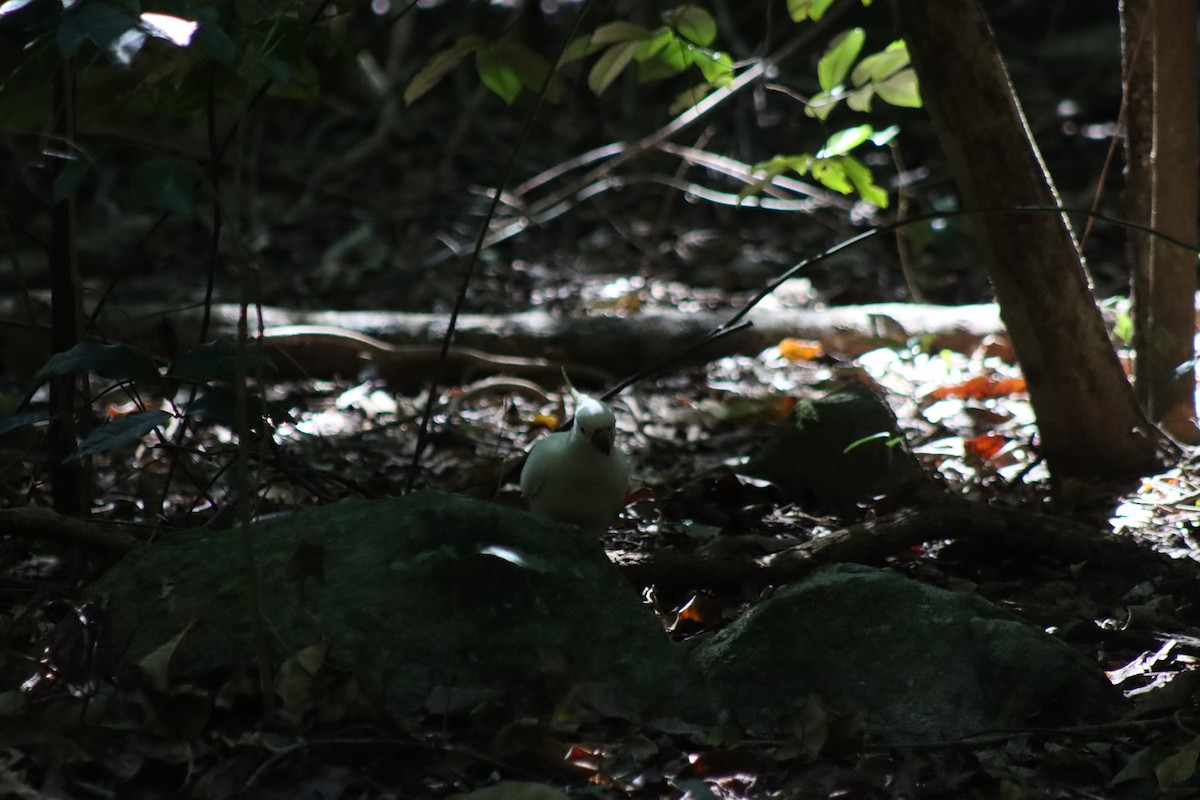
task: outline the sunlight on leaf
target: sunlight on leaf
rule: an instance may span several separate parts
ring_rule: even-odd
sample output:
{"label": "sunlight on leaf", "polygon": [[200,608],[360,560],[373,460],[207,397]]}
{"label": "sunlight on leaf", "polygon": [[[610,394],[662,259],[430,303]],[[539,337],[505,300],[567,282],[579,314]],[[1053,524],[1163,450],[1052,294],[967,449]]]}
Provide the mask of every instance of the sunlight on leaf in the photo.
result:
{"label": "sunlight on leaf", "polygon": [[10,14],[17,11],[35,1],[33,0],[6,0],[6,2],[0,3],[0,17]]}
{"label": "sunlight on leaf", "polygon": [[667,25],[676,31],[684,38],[701,47],[707,47],[715,40],[717,31],[716,23],[711,14],[706,10],[697,6],[683,5],[664,15],[664,20]]}
{"label": "sunlight on leaf", "polygon": [[780,356],[791,362],[811,361],[823,356],[823,349],[820,342],[803,340],[792,338],[785,338],[778,345]]}
{"label": "sunlight on leaf", "polygon": [[832,111],[838,104],[844,95],[821,91],[810,97],[804,109],[804,113],[808,116],[813,117],[819,120],[825,120]]}
{"label": "sunlight on leaf", "polygon": [[620,74],[631,61],[639,46],[639,42],[626,42],[613,45],[600,56],[589,73],[588,80],[588,85],[592,92],[598,96],[602,94]]}
{"label": "sunlight on leaf", "polygon": [[887,192],[875,183],[868,167],[853,157],[847,155],[840,157],[841,165],[854,188],[863,199],[879,208],[888,208]]}
{"label": "sunlight on leaf", "polygon": [[733,73],[732,59],[728,54],[717,52],[701,52],[696,55],[695,64],[707,81],[717,87],[725,86],[732,81]]}
{"label": "sunlight on leaf", "polygon": [[841,194],[848,195],[854,190],[854,186],[849,177],[845,168],[843,160],[838,158],[814,160],[811,171],[812,176],[826,187]]}
{"label": "sunlight on leaf", "polygon": [[789,15],[794,22],[799,22],[809,19],[818,22],[835,0],[787,0],[787,7]]}
{"label": "sunlight on leaf", "polygon": [[834,134],[828,138],[824,146],[817,154],[817,158],[826,158],[847,153],[870,139],[876,133],[870,124],[864,124],[851,128],[845,129]]}
{"label": "sunlight on leaf", "polygon": [[139,16],[144,30],[151,35],[171,42],[180,47],[187,47],[191,42],[193,36],[199,26],[197,22],[166,14],[149,12],[145,12]]}
{"label": "sunlight on leaf", "polygon": [[545,99],[552,103],[561,102],[566,89],[565,82],[561,76],[552,73],[550,63],[539,54],[521,43],[510,40],[501,40],[484,49],[498,62],[503,65],[516,75],[523,88],[536,92],[545,87]]}
{"label": "sunlight on leaf", "polygon": [[865,40],[865,33],[862,28],[854,28],[844,32],[833,40],[818,63],[818,80],[823,92],[832,92],[834,88],[841,84],[851,66],[861,50]]}
{"label": "sunlight on leaf", "polygon": [[910,60],[906,43],[902,40],[897,40],[888,45],[884,50],[865,57],[857,64],[851,74],[851,81],[856,87],[871,82],[879,82],[891,77],[902,68],[908,65]]}
{"label": "sunlight on leaf", "polygon": [[515,101],[522,88],[522,81],[516,72],[504,60],[492,45],[476,51],[475,56],[477,72],[484,85],[509,105]]}
{"label": "sunlight on leaf", "polygon": [[879,97],[886,102],[899,107],[918,108],[923,104],[920,94],[918,81],[915,71],[911,69],[906,69],[884,81],[873,84]]}
{"label": "sunlight on leaf", "polygon": [[849,108],[860,113],[869,113],[871,106],[871,101],[875,95],[874,86],[868,85],[854,90],[846,95],[846,103]]}
{"label": "sunlight on leaf", "polygon": [[843,453],[847,454],[856,449],[872,441],[884,440],[888,445],[897,440],[893,439],[890,433],[884,431],[867,436],[852,442],[844,448]]}
{"label": "sunlight on leaf", "polygon": [[667,46],[677,42],[674,32],[665,27],[660,29],[650,38],[641,43],[635,54],[635,60],[642,62],[658,56]]}

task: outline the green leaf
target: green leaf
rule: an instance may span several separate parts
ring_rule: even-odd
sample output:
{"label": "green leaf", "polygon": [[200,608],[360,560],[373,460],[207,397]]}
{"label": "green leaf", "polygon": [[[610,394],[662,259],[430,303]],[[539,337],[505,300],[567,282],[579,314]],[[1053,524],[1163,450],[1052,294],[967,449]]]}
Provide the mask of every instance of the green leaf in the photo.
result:
{"label": "green leaf", "polygon": [[870,139],[873,144],[877,146],[883,146],[887,144],[898,135],[900,128],[896,125],[892,125],[885,129],[873,133]]}
{"label": "green leaf", "polygon": [[192,46],[205,53],[224,66],[232,66],[237,58],[237,48],[234,42],[227,33],[216,25],[202,20],[192,39]]}
{"label": "green leaf", "polygon": [[826,158],[847,153],[863,143],[869,140],[874,133],[873,127],[867,123],[856,127],[845,129],[834,134],[828,138],[824,146],[817,154],[817,158]]}
{"label": "green leaf", "polygon": [[870,442],[880,440],[888,440],[892,435],[884,430],[859,439],[851,443],[844,448],[843,454],[848,454],[854,450]]}
{"label": "green leaf", "polygon": [[621,73],[630,62],[639,46],[639,42],[626,42],[618,44],[614,44],[599,57],[589,73],[588,80],[589,88],[597,95],[601,95]]}
{"label": "green leaf", "polygon": [[799,155],[775,156],[767,162],[755,166],[755,171],[763,170],[776,175],[791,170],[802,176],[806,175],[811,169],[815,160],[811,154],[804,153]]}
{"label": "green leaf", "polygon": [[157,427],[164,424],[172,418],[171,414],[161,410],[143,410],[126,415],[98,427],[89,433],[80,443],[78,451],[72,458],[113,450],[138,441],[146,434]]}
{"label": "green leaf", "polygon": [[871,102],[875,94],[874,86],[868,85],[858,88],[847,94],[845,98],[847,106],[853,110],[862,113],[866,113],[870,111]]}
{"label": "green leaf", "polygon": [[797,155],[776,155],[769,160],[755,165],[751,169],[752,176],[763,173],[738,192],[738,199],[741,200],[751,195],[756,194],[771,183],[776,177],[790,170],[802,176],[806,175],[812,167],[815,158],[810,154],[805,153]]}
{"label": "green leaf", "polygon": [[858,193],[863,199],[879,208],[887,208],[889,203],[887,192],[875,183],[869,169],[858,160],[850,156],[841,156],[840,161],[844,171]]}
{"label": "green leaf", "polygon": [[1155,766],[1155,773],[1161,790],[1168,791],[1183,786],[1192,779],[1196,772],[1197,760],[1200,755],[1200,735],[1174,753],[1164,759]]}
{"label": "green leaf", "polygon": [[635,54],[635,59],[639,62],[647,61],[659,55],[668,45],[677,44],[677,38],[674,32],[668,28],[664,27],[655,32],[652,37],[642,42]]}
{"label": "green leaf", "polygon": [[836,96],[827,92],[820,92],[810,97],[804,109],[804,113],[808,116],[812,117],[824,121],[840,102],[842,95]]}
{"label": "green leaf", "polygon": [[645,83],[678,75],[689,67],[695,62],[697,55],[697,49],[688,42],[672,37],[672,40],[653,57],[639,64],[639,81]]}
{"label": "green leaf", "polygon": [[921,99],[917,77],[915,71],[911,69],[906,69],[884,81],[873,84],[879,97],[886,102],[899,107],[918,108],[923,104]]}
{"label": "green leaf", "polygon": [[594,45],[601,46],[629,42],[649,40],[652,36],[649,29],[643,26],[628,22],[619,20],[604,25],[597,29],[591,36],[591,41]]}
{"label": "green leaf", "polygon": [[682,92],[673,100],[668,109],[668,114],[677,115],[693,107],[711,93],[715,87],[706,82],[698,84]]}
{"label": "green leaf", "polygon": [[861,86],[869,82],[879,82],[888,78],[910,63],[909,54],[904,40],[897,40],[888,45],[884,50],[865,57],[855,67],[851,74],[851,81],[856,86]]}
{"label": "green leaf", "polygon": [[588,34],[576,38],[565,48],[557,64],[556,69],[593,54],[603,49],[604,45],[595,43],[592,35]]}
{"label": "green leaf", "polygon": [[4,417],[0,417],[0,436],[14,430],[33,425],[37,423],[46,421],[47,417],[45,412],[24,412]]}
{"label": "green leaf", "polygon": [[814,161],[811,171],[812,177],[828,188],[839,193],[846,195],[850,194],[854,189],[840,158],[820,159]]}
{"label": "green leaf", "polygon": [[194,210],[196,202],[194,174],[191,166],[182,160],[168,157],[153,157],[144,162],[135,169],[131,179],[131,189],[133,197],[139,203],[160,210],[189,216]]}
{"label": "green leaf", "polygon": [[505,61],[502,54],[497,52],[493,45],[478,50],[475,54],[476,69],[482,82],[494,93],[510,105],[515,101],[522,88],[522,83],[521,79],[514,69]]}
{"label": "green leaf", "polygon": [[454,45],[432,56],[410,81],[405,90],[403,98],[407,106],[425,94],[436,85],[468,55],[478,50],[488,43],[483,36],[471,35],[459,39]]}
{"label": "green leaf", "polygon": [[833,40],[818,63],[818,78],[822,91],[831,92],[841,83],[860,52],[865,40],[865,34],[862,28],[854,28],[844,32]]}
{"label": "green leaf", "polygon": [[664,15],[664,23],[684,38],[701,47],[707,47],[715,40],[717,31],[716,23],[711,14],[705,9],[690,5],[682,5]]}
{"label": "green leaf", "polygon": [[561,76],[552,73],[550,63],[542,56],[521,43],[510,40],[501,40],[486,48],[497,60],[517,75],[523,87],[535,92],[540,91],[545,85],[545,99],[555,104],[561,101],[566,91],[566,85]]}
{"label": "green leaf", "polygon": [[701,51],[696,53],[694,62],[706,81],[714,86],[721,87],[729,84],[733,77],[733,65],[731,57],[725,53],[717,52]]}
{"label": "green leaf", "polygon": [[487,545],[479,548],[476,554],[484,556],[497,558],[519,568],[541,573],[551,574],[556,571],[555,565],[549,558],[515,550],[510,547],[502,545]]}
{"label": "green leaf", "polygon": [[799,22],[809,19],[816,21],[820,20],[829,7],[833,4],[834,0],[787,0],[787,6],[788,12],[794,22]]}
{"label": "green leaf", "polygon": [[138,382],[150,382],[159,379],[159,372],[153,358],[144,351],[121,344],[104,344],[90,342],[77,344],[69,350],[55,354],[38,370],[36,377],[39,382],[53,376],[91,373],[113,380],[130,380]]}

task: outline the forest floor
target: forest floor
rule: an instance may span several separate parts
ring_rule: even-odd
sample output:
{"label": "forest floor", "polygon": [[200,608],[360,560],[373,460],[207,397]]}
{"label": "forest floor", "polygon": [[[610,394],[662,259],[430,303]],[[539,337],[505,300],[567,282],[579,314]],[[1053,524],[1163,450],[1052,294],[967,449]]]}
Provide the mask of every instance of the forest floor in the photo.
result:
{"label": "forest floor", "polygon": [[[71,586],[99,566],[93,559],[33,547],[7,573],[11,586],[4,611],[10,648],[27,659],[9,663],[10,700],[22,724],[6,725],[4,792],[27,797],[428,797],[472,790],[500,779],[528,781],[478,798],[558,797],[549,786],[597,797],[1136,798],[1192,796],[1198,745],[1196,662],[1200,657],[1200,592],[1148,561],[1121,572],[961,540],[895,553],[885,563],[914,578],[998,602],[1064,639],[1097,661],[1139,710],[1127,723],[1062,730],[1006,730],[957,741],[884,748],[841,730],[841,717],[819,715],[808,735],[822,743],[803,758],[779,740],[713,739],[713,731],[661,729],[614,719],[564,718],[523,731],[485,732],[468,718],[383,719],[333,695],[286,721],[263,718],[240,672],[213,689],[172,688],[212,708],[180,721],[146,709],[144,727],[118,731],[79,725],[80,700],[105,680],[63,656],[64,625],[78,636],[104,635],[86,607],[73,604]],[[765,554],[828,535],[853,521],[887,516],[888,507],[866,504],[849,517],[807,512],[736,469],[801,400],[845,380],[869,385],[888,399],[914,452],[955,496],[1088,520],[1101,536],[1131,537],[1171,559],[1200,560],[1195,508],[1200,482],[1191,459],[1130,487],[1077,487],[1070,504],[1055,503],[1037,452],[1032,412],[1004,336],[992,337],[970,352],[926,352],[916,335],[908,341],[887,340],[857,356],[822,351],[819,344],[788,339],[757,355],[732,356],[644,382],[615,400],[621,444],[631,455],[635,476],[629,503],[604,540],[616,562],[670,551],[715,558]],[[404,486],[427,395],[397,393],[366,366],[356,377],[272,384],[266,395],[291,415],[274,433],[279,455],[257,471],[259,514],[285,511],[342,496],[393,495]],[[564,414],[560,394],[494,378],[441,389],[429,448],[421,462],[421,483],[520,505],[519,493],[500,473]],[[176,444],[142,445],[96,456],[97,500],[107,519],[194,528],[221,510],[216,493],[166,481]],[[647,594],[665,628],[680,641],[717,630],[755,604],[756,594],[705,589]],[[631,314],[682,287],[595,276],[547,292],[546,305],[565,314],[563,296],[575,314]],[[201,424],[182,444],[214,468],[224,462],[233,433],[220,425]],[[738,296],[725,293],[710,302],[734,310]],[[116,418],[133,408],[112,404],[107,412]]]}
{"label": "forest floor", "polygon": [[[950,539],[892,554],[882,563],[909,576],[1008,607],[1094,659],[1138,709],[1129,720],[1100,727],[990,731],[962,740],[882,747],[838,716],[818,711],[790,741],[570,715],[548,721],[518,720],[498,733],[468,715],[391,719],[372,713],[357,696],[329,693],[291,718],[266,717],[248,674],[234,670],[212,683],[124,693],[138,724],[117,729],[84,723],[87,697],[114,688],[89,667],[90,642],[104,630],[79,592],[112,558],[5,535],[0,617],[5,645],[0,695],[0,796],[24,798],[427,798],[470,792],[473,800],[538,800],[563,796],[619,798],[921,798],[989,800],[1195,798],[1200,750],[1200,579],[1180,580],[1172,566],[1200,562],[1200,468],[1189,450],[1168,470],[1129,486],[1074,486],[1054,493],[1038,455],[1033,415],[1011,349],[1002,333],[960,351],[929,348],[921,333],[877,320],[878,335],[845,353],[787,338],[762,351],[669,369],[615,399],[620,441],[632,457],[634,480],[629,502],[604,539],[616,563],[664,553],[746,557],[820,539],[857,521],[885,518],[892,507],[868,503],[842,516],[799,507],[737,469],[800,402],[845,381],[869,385],[888,400],[915,455],[953,496],[1086,521],[1100,537],[1133,538],[1151,555],[1121,571]],[[438,154],[429,142],[340,159],[371,132],[355,115],[337,115],[319,139],[285,109],[249,139],[276,144],[257,153],[255,198],[240,221],[263,305],[447,313],[459,290],[464,262],[485,210],[483,167],[514,138],[515,117],[475,118],[457,155]],[[490,313],[539,308],[557,316],[634,317],[648,308],[734,311],[783,268],[886,217],[845,203],[784,215],[702,201],[703,171],[659,152],[637,163],[670,191],[623,191],[630,183],[601,178],[586,202],[500,242],[482,257],[466,298],[465,310]],[[520,505],[519,491],[502,471],[567,414],[559,386],[485,376],[428,392],[391,386],[367,364],[350,361],[341,376],[265,384],[263,395],[286,411],[251,482],[259,515],[287,511],[350,496],[386,496],[404,491],[425,409],[434,411],[428,446],[419,461],[419,484]],[[93,519],[163,529],[219,524],[238,490],[228,475],[235,436],[230,425],[173,421],[165,431],[95,454]],[[786,309],[925,298],[948,303],[987,301],[987,286],[964,225],[952,220],[909,231],[907,277],[893,242],[854,249],[803,274],[772,300]],[[164,306],[195,303],[203,290],[193,278],[209,268],[211,226],[173,219],[143,244],[155,218],[122,210],[106,217],[102,195],[82,218],[89,286],[118,306],[149,299]],[[721,629],[761,598],[753,592],[641,588],[670,636],[682,641]],[[1049,110],[1039,131],[1068,205],[1089,206],[1108,142],[1082,136],[1087,120],[1059,119]],[[4,506],[48,505],[29,444],[0,429],[15,466],[0,477]],[[1086,242],[1100,296],[1120,293],[1124,279],[1121,236],[1097,227]],[[934,158],[907,176],[912,212],[941,208],[954,191]],[[95,417],[116,420],[148,406],[177,410],[185,397],[99,395]],[[222,242],[214,278],[218,299],[236,299],[233,248]],[[512,229],[539,198],[533,186],[502,209],[493,231]],[[549,135],[540,170],[574,151]],[[28,376],[4,375],[6,393],[20,398],[32,383]]]}

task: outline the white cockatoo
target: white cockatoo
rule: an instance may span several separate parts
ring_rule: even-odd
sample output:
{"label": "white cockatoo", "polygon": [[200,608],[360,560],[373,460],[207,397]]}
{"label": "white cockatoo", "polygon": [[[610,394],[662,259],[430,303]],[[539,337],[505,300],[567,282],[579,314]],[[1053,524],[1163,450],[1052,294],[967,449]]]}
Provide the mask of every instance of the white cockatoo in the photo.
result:
{"label": "white cockatoo", "polygon": [[551,433],[533,445],[521,474],[520,483],[522,492],[534,513],[596,533],[604,532],[625,502],[629,479],[629,460],[615,442],[615,416],[607,405],[589,396],[572,391],[576,408],[571,429]]}

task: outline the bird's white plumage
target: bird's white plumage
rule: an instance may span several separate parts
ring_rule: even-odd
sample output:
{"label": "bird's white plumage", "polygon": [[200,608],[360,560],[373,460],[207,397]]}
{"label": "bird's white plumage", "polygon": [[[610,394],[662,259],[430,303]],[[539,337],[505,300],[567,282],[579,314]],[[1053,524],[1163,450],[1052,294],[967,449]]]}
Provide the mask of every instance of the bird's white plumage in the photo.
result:
{"label": "bird's white plumage", "polygon": [[571,429],[552,433],[539,440],[532,449],[521,474],[521,490],[534,513],[593,532],[603,532],[624,504],[629,482],[628,458],[615,443],[615,416],[606,405],[586,395],[578,395],[574,423]]}

